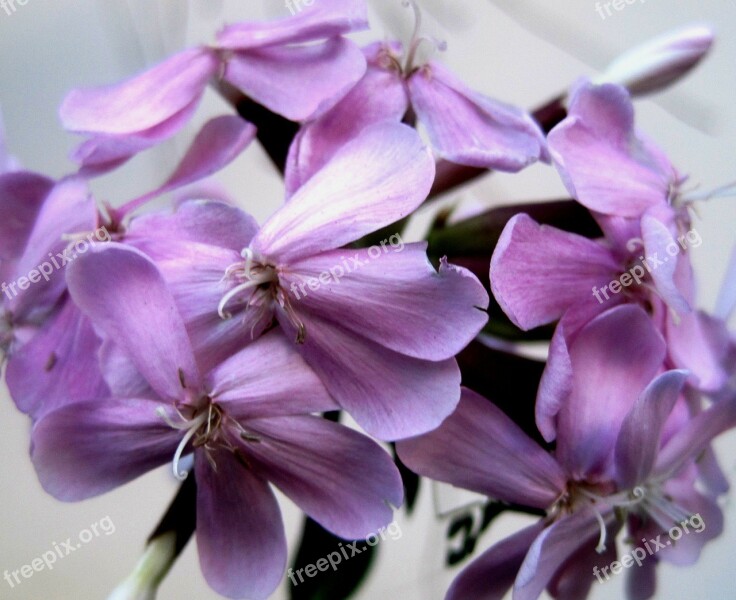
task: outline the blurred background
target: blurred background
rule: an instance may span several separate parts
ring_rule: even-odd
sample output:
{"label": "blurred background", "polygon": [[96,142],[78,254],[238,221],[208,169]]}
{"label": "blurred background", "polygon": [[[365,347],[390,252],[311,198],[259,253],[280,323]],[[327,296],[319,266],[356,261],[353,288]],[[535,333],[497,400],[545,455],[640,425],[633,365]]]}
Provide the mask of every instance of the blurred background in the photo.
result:
{"label": "blurred background", "polygon": [[[496,98],[532,109],[560,93],[581,75],[595,75],[618,53],[653,36],[692,22],[714,26],[718,39],[710,58],[683,82],[665,93],[637,101],[639,126],[656,139],[679,168],[707,190],[734,180],[736,129],[736,3],[729,0],[678,2],[637,0],[603,18],[594,0],[419,0],[425,15],[426,32],[447,41],[448,49],[440,58],[472,87]],[[10,150],[26,168],[59,177],[74,168],[66,156],[77,140],[60,129],[57,106],[70,88],[118,81],[188,45],[211,42],[220,25],[244,19],[288,16],[284,0],[28,0],[22,7],[16,0],[14,12],[0,9],[0,101]],[[41,490],[28,457],[29,422],[15,410],[3,386],[0,390],[0,451],[4,457],[0,466],[0,571],[16,569],[101,520],[114,524],[70,555],[12,588],[0,580],[0,599],[53,600],[104,598],[134,567],[148,536],[177,490],[169,469],[163,468],[107,495],[77,504],[60,504]],[[457,509],[461,499],[424,483],[413,515],[396,512],[401,538],[382,541],[374,569],[355,599],[439,600],[461,566],[445,567],[445,554],[459,542],[446,539],[450,516],[437,516],[443,496]],[[725,502],[726,530],[718,540],[707,545],[698,565],[688,568],[659,567],[657,598],[696,600],[734,598],[732,561],[736,547],[736,507],[730,497]],[[210,90],[194,123],[172,142],[140,156],[114,174],[93,183],[95,194],[115,204],[136,196],[165,180],[199,124],[229,108]],[[704,242],[692,252],[700,287],[700,306],[712,310],[735,239],[736,199],[722,199],[700,206],[700,220],[694,223]],[[458,204],[466,211],[516,201],[562,197],[566,193],[553,169],[538,165],[518,175],[493,175],[448,196],[435,207]],[[261,222],[283,201],[282,181],[256,143],[217,179]],[[160,600],[219,598],[205,584],[197,563],[196,544],[192,541],[161,587]],[[399,0],[372,0],[371,7],[372,32],[356,36],[362,42],[388,37],[409,40],[414,19]],[[478,538],[476,554],[524,524],[526,518],[503,516]],[[728,477],[736,480],[736,431],[720,438],[715,446]],[[302,517],[291,503],[281,498],[291,549],[300,536]],[[623,598],[624,575],[594,588],[593,599]],[[288,598],[290,584],[287,578],[273,598]],[[424,214],[412,230],[418,236],[431,215]],[[477,515],[478,507],[463,508]]]}

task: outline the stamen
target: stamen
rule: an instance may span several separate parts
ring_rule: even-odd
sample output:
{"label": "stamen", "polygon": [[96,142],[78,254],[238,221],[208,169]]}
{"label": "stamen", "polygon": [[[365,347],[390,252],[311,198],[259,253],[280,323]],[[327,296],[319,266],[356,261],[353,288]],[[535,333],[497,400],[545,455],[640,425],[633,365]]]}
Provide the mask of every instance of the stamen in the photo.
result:
{"label": "stamen", "polygon": [[419,7],[415,0],[402,0],[403,7],[411,7],[414,13],[415,23],[404,67],[404,73],[408,76],[414,69],[414,62],[419,48],[423,42],[429,43],[437,50],[442,52],[446,50],[447,46],[446,42],[430,36],[419,36],[422,25],[422,15]]}
{"label": "stamen", "polygon": [[173,472],[175,477],[181,481],[183,481],[188,477],[188,472],[179,470],[179,464],[183,452],[188,443],[197,432],[200,426],[208,420],[209,416],[209,410],[208,413],[202,413],[190,422],[190,427],[187,432],[183,437],[175,453],[173,461]]}
{"label": "stamen", "polygon": [[230,300],[242,292],[248,289],[259,286],[268,281],[269,280],[261,280],[253,279],[235,287],[223,296],[218,306],[218,314],[223,320],[231,318],[232,314],[224,310],[225,309]]}

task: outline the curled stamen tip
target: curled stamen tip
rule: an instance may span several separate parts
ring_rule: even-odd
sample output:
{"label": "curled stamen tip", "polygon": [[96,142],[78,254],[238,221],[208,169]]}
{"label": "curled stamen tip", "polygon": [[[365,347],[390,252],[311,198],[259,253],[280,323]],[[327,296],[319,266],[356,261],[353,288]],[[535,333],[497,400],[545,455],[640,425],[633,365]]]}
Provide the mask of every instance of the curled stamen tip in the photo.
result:
{"label": "curled stamen tip", "polygon": [[188,478],[189,472],[187,471],[178,471],[175,467],[174,469],[174,475],[176,479],[180,481],[184,481]]}
{"label": "curled stamen tip", "polygon": [[605,544],[598,544],[595,549],[598,554],[603,554],[606,550],[606,548]]}

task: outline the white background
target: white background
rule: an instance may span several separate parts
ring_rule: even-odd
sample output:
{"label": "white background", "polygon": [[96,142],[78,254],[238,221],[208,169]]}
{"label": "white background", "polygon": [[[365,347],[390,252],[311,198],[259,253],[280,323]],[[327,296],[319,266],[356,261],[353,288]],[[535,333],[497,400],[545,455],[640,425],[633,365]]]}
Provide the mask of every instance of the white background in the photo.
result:
{"label": "white background", "polygon": [[[590,0],[425,0],[428,32],[448,41],[448,49],[442,59],[476,90],[531,109],[560,92],[581,75],[594,75],[607,61],[631,45],[672,28],[693,22],[711,23],[718,32],[718,42],[710,59],[675,90],[638,102],[638,123],[667,150],[676,165],[707,189],[733,180],[736,131],[736,4],[727,0],[690,1],[638,0],[603,21]],[[281,0],[129,0],[30,0],[10,16],[0,10],[0,100],[11,150],[26,167],[60,177],[72,168],[66,157],[75,140],[60,129],[55,111],[70,87],[114,82],[189,44],[212,41],[214,32],[225,21],[288,14]],[[4,388],[0,392],[0,486],[0,571],[15,569],[108,515],[116,527],[114,535],[98,537],[56,564],[54,571],[38,573],[13,589],[0,580],[0,598],[23,600],[102,599],[135,564],[144,542],[177,488],[168,470],[163,468],[105,496],[77,504],[61,504],[41,491],[28,457],[29,429],[28,419],[16,412]],[[455,573],[442,570],[445,525],[434,518],[430,491],[425,482],[417,512],[409,520],[399,511],[402,539],[385,542],[372,577],[357,599],[440,600]],[[733,562],[736,546],[736,506],[726,500],[726,533],[706,548],[698,565],[687,569],[660,568],[658,598],[695,600],[733,598]],[[692,253],[701,287],[701,307],[713,307],[734,239],[735,200],[720,200],[701,207],[702,221],[695,223],[704,243]],[[281,182],[256,144],[219,178],[249,211],[262,221],[282,200]],[[564,191],[552,168],[537,166],[518,176],[497,175],[448,198],[473,206],[562,196]],[[98,196],[117,204],[162,181],[181,153],[193,127],[176,142],[140,157],[116,174],[94,184]],[[161,588],[161,600],[218,598],[204,583],[197,564],[196,544],[191,543]],[[359,36],[359,41],[409,35],[413,21],[398,0],[374,0],[372,15],[374,33]],[[719,439],[718,452],[729,478],[736,476],[736,433]],[[481,539],[481,550],[524,522],[521,518],[499,520]],[[291,545],[298,537],[300,516],[288,501],[282,502]],[[593,598],[622,598],[623,576],[613,583],[595,587]],[[211,93],[197,118],[198,123],[227,108]],[[273,598],[286,598],[287,581]]]}

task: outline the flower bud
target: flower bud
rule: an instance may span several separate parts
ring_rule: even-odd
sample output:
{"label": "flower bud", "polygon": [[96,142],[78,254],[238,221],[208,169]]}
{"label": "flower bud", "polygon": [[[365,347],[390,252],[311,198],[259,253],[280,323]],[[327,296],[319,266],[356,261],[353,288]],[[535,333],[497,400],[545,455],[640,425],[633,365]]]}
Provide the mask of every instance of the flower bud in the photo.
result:
{"label": "flower bud", "polygon": [[711,48],[714,38],[712,30],[705,26],[691,26],[655,38],[622,54],[611,62],[602,75],[595,80],[596,83],[615,83],[626,87],[632,95],[642,95],[661,90],[676,82],[684,76],[702,60]]}

